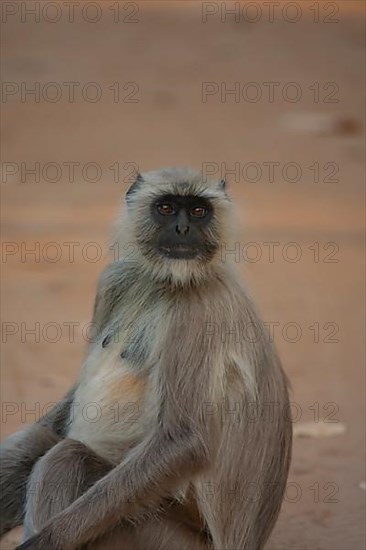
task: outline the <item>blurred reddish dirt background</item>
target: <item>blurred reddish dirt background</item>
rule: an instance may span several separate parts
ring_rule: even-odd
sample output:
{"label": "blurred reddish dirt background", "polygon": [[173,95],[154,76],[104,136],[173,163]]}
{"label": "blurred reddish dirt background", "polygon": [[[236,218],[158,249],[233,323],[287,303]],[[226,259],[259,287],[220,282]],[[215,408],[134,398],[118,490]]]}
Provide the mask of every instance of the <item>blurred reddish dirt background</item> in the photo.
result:
{"label": "blurred reddish dirt background", "polygon": [[[364,458],[364,232],[364,135],[364,14],[362,2],[319,3],[319,23],[310,2],[297,2],[302,14],[296,23],[289,23],[279,10],[272,24],[264,14],[255,24],[243,18],[220,20],[220,11],[202,22],[202,2],[139,2],[132,9],[136,23],[113,22],[112,2],[104,1],[101,21],[92,24],[80,18],[80,7],[72,24],[64,13],[57,23],[11,15],[3,25],[3,81],[20,86],[57,82],[63,91],[61,99],[51,102],[52,90],[38,101],[17,92],[2,99],[2,163],[2,180],[2,384],[2,438],[20,428],[61,397],[75,380],[82,360],[97,278],[103,267],[114,218],[121,209],[130,174],[137,165],[141,171],[179,164],[209,169],[217,176],[236,167],[241,174],[227,174],[231,192],[238,209],[239,267],[266,320],[274,329],[274,338],[292,385],[294,426],[304,437],[296,437],[288,489],[280,518],[268,545],[269,550],[364,550],[365,483]],[[231,95],[220,98],[220,86],[232,87],[252,82],[263,96],[256,101]],[[96,82],[102,91],[100,100],[91,104],[79,92],[87,82]],[[1,541],[1,549],[11,549],[19,538],[19,529]],[[82,172],[82,167],[91,162],[99,164],[100,180],[92,184],[96,172]],[[67,101],[65,82],[77,82],[74,102]],[[40,182],[23,170],[39,163]],[[214,93],[202,101],[202,83],[210,83]],[[285,88],[291,82],[302,92],[296,102],[289,99],[295,88]],[[74,182],[70,180],[66,163],[76,162]],[[268,100],[268,82],[276,83],[273,102]],[[48,162],[62,167],[59,182],[56,165],[41,174]],[[268,175],[270,162],[276,163],[273,182]],[[117,81],[120,85],[120,102],[113,101]],[[123,17],[132,10],[120,3]],[[295,183],[294,171],[300,167],[301,177]],[[272,258],[265,243],[274,243]],[[114,182],[117,164],[120,173]],[[37,255],[25,253],[34,248]]]}

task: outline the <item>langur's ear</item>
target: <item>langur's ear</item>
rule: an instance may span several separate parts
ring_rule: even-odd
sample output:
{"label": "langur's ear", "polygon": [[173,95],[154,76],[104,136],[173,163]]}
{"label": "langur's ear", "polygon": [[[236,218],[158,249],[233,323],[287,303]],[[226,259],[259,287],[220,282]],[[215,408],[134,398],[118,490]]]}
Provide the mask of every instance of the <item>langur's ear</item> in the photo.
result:
{"label": "langur's ear", "polygon": [[126,195],[125,196],[127,203],[128,203],[132,196],[140,187],[143,184],[144,180],[140,173],[137,173],[134,181],[127,191]]}
{"label": "langur's ear", "polygon": [[226,180],[227,179],[223,178],[219,181],[219,185],[218,185],[220,190],[222,190],[226,192]]}

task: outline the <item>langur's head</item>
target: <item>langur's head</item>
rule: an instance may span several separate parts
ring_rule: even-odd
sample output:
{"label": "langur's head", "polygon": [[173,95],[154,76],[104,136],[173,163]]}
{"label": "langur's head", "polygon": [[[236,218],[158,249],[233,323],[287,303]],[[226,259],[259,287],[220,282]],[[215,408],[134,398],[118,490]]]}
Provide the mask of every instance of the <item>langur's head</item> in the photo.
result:
{"label": "langur's head", "polygon": [[204,181],[202,174],[188,169],[168,169],[139,175],[126,194],[128,232],[132,241],[137,244],[138,260],[157,279],[179,284],[194,283],[206,278],[221,260],[221,245],[225,243],[230,215],[230,201],[223,181]]}

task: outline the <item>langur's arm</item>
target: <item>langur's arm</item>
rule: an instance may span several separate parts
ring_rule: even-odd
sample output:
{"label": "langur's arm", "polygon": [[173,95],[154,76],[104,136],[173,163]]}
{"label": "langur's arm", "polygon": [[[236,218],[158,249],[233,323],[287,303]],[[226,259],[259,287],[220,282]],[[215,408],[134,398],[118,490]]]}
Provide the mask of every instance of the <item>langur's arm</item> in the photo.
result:
{"label": "langur's arm", "polygon": [[74,393],[73,388],[62,401],[58,403],[45,415],[37,422],[24,428],[6,439],[0,447],[0,461],[1,465],[0,478],[0,515],[1,519],[0,536],[16,526],[21,524],[23,519],[27,480],[36,461],[58,442],[63,437]]}
{"label": "langur's arm", "polygon": [[214,415],[205,418],[205,405],[213,399],[210,391],[214,385],[212,378],[215,372],[215,367],[209,359],[208,350],[196,328],[191,325],[186,327],[177,327],[176,338],[173,338],[174,346],[161,352],[157,375],[159,391],[153,390],[154,394],[161,396],[153,429],[148,438],[131,451],[125,460],[97,483],[65,510],[53,518],[40,533],[20,546],[21,550],[29,549],[36,550],[47,548],[66,550],[76,548],[99,536],[110,529],[124,517],[132,518],[140,514],[145,509],[158,504],[165,497],[175,491],[196,472],[200,472],[208,466],[213,458],[215,435]]}

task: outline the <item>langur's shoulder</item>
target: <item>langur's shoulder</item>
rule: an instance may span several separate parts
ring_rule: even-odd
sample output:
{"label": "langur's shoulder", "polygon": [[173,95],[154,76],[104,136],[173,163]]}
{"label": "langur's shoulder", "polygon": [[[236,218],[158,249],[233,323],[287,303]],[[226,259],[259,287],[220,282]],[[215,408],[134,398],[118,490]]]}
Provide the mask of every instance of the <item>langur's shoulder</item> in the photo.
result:
{"label": "langur's shoulder", "polygon": [[106,287],[110,288],[116,286],[120,286],[121,284],[125,284],[129,281],[133,281],[133,278],[137,276],[137,271],[136,266],[129,262],[125,260],[120,260],[109,263],[102,272],[99,278],[98,287]]}

